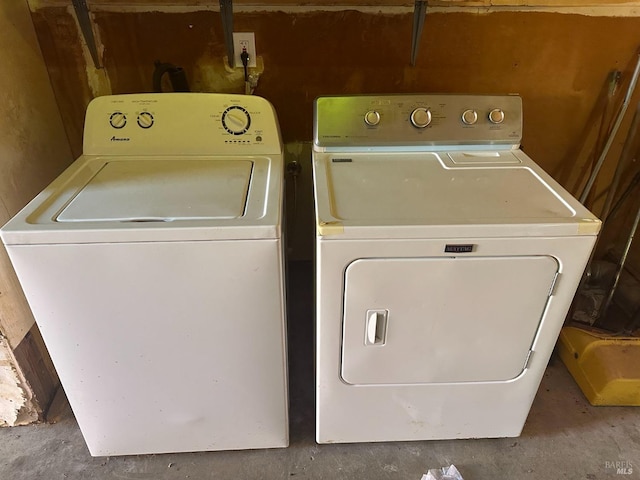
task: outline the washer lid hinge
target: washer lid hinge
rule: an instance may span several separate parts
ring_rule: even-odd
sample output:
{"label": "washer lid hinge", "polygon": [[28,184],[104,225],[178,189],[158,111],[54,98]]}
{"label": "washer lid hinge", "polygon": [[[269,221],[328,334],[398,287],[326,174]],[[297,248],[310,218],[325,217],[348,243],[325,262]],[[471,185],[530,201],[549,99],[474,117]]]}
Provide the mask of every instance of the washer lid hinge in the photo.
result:
{"label": "washer lid hinge", "polygon": [[530,367],[528,366],[530,365],[533,354],[534,353],[533,350],[529,350],[526,357],[524,364],[523,370],[525,370]]}
{"label": "washer lid hinge", "polygon": [[552,281],[548,295],[550,297],[556,294],[558,282],[560,275],[559,271],[558,273],[557,271]]}

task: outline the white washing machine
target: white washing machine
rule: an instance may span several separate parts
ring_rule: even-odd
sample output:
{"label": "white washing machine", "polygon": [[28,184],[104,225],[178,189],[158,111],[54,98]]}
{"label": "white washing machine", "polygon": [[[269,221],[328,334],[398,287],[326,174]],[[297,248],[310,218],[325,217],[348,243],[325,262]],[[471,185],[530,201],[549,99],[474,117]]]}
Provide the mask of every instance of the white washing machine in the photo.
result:
{"label": "white washing machine", "polygon": [[95,98],[87,108],[83,155],[18,214],[0,232],[88,446],[93,456],[277,447],[288,446],[288,416],[282,228],[282,143],[274,110],[266,100],[253,96],[184,93],[123,95]]}
{"label": "white washing machine", "polygon": [[314,176],[317,225],[316,258],[316,376],[317,442],[362,442],[519,436],[600,227],[598,220],[518,148],[522,130],[522,100],[517,96],[387,95],[375,96],[321,97],[315,102]]}

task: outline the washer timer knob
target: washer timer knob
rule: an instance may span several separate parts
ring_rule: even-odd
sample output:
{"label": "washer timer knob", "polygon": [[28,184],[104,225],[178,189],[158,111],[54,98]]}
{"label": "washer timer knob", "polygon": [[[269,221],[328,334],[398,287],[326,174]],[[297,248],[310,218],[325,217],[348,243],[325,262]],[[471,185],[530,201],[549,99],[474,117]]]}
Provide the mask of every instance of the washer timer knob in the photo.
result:
{"label": "washer timer knob", "polygon": [[504,111],[501,109],[498,108],[491,110],[488,115],[488,118],[491,123],[496,124],[500,124],[504,121],[505,117]]}
{"label": "washer timer knob", "polygon": [[126,125],[127,121],[125,114],[119,111],[115,111],[117,112],[112,113],[109,118],[109,122],[112,127],[116,129],[120,129],[124,127]]}
{"label": "washer timer knob", "polygon": [[410,120],[413,126],[417,128],[425,128],[431,123],[432,117],[430,110],[427,108],[420,107],[413,110],[410,116]]}
{"label": "washer timer knob", "polygon": [[369,111],[365,114],[364,119],[365,123],[370,126],[375,126],[379,124],[380,120],[380,114],[376,111],[371,110],[373,111]]}
{"label": "washer timer knob", "polygon": [[462,114],[461,118],[463,123],[467,125],[473,125],[477,122],[478,116],[477,112],[475,110],[471,109],[466,109]]}
{"label": "washer timer knob", "polygon": [[228,108],[223,112],[221,121],[223,126],[227,132],[233,135],[241,135],[247,132],[251,123],[251,118],[249,112],[243,107],[235,105]]}

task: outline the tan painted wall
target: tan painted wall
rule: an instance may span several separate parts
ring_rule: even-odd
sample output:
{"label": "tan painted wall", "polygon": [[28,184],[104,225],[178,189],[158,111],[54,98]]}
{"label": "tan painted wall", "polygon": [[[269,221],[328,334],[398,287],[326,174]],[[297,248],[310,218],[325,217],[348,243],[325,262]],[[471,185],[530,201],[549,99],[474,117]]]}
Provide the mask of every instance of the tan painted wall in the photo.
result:
{"label": "tan painted wall", "polygon": [[[578,136],[610,69],[624,69],[635,55],[640,17],[596,17],[550,13],[434,13],[428,15],[416,68],[409,66],[412,14],[380,14],[348,11],[294,13],[278,12],[240,12],[235,15],[235,30],[256,32],[257,49],[266,66],[256,93],[269,99],[276,105],[286,142],[311,140],[312,102],[317,95],[331,93],[403,92],[520,93],[525,101],[525,147],[548,169],[556,168]],[[195,91],[241,91],[242,84],[223,68],[224,49],[220,15],[214,11],[162,12],[131,12],[97,11],[93,14],[109,82],[95,80],[95,69],[86,66],[74,17],[68,8],[46,8],[35,11],[34,19],[65,119],[71,127],[71,141],[76,153],[80,150],[83,112],[93,94],[150,91],[154,59],[172,62],[184,67]]]}
{"label": "tan painted wall", "polygon": [[[0,4],[0,64],[2,68],[0,75],[0,226],[16,213],[65,167],[72,159],[70,147],[37,40],[27,4],[24,0],[3,0]],[[4,248],[0,247],[0,426],[28,423],[38,420],[55,389],[57,381],[44,348],[21,348],[22,357],[38,363],[37,371],[28,369],[33,378],[27,378],[13,353],[33,326],[34,321]],[[37,388],[40,398],[35,398],[31,383],[39,385],[43,382],[50,388]],[[48,377],[41,381],[40,376]]]}
{"label": "tan painted wall", "polygon": [[[55,100],[27,6],[25,0],[5,0],[0,3],[0,64],[2,68],[0,81],[0,225],[16,213],[73,160],[68,141]],[[13,348],[17,345],[34,323],[3,247],[0,251],[0,328]]]}

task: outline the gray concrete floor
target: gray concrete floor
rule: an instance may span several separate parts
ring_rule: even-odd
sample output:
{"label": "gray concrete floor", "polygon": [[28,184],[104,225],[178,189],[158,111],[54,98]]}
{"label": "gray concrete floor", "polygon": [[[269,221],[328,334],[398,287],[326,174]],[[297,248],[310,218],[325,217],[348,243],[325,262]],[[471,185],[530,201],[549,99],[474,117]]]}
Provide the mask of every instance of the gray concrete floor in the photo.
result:
{"label": "gray concrete floor", "polygon": [[[340,445],[317,445],[314,440],[312,303],[313,297],[310,265],[295,264],[288,271],[291,283],[289,319],[291,412],[291,445],[288,449],[229,452],[216,452],[91,458],[70,409],[66,405],[55,424],[0,429],[0,480],[75,479],[168,479],[350,479],[355,480],[386,479],[419,480],[428,469],[455,464],[466,480],[541,479],[640,479],[640,409],[625,407],[591,407],[561,362],[553,357],[543,380],[521,437],[517,438]],[[622,462],[633,471],[625,475],[616,471],[615,462]]]}

